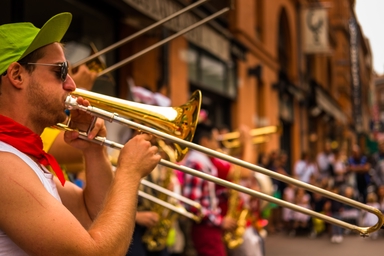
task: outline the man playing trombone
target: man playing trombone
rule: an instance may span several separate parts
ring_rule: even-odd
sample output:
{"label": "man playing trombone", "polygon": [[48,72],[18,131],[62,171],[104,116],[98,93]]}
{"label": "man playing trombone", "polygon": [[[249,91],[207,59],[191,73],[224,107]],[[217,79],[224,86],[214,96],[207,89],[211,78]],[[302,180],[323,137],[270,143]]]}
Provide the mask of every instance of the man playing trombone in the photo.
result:
{"label": "man playing trombone", "polygon": [[[259,233],[261,229],[259,222],[260,214],[260,200],[257,198],[252,198],[248,195],[234,190],[225,189],[224,192],[226,196],[221,201],[220,207],[222,212],[222,216],[229,216],[237,220],[237,229],[224,232],[224,239],[227,249],[228,255],[257,256],[264,255],[263,240]],[[255,162],[255,152],[254,145],[255,141],[248,126],[242,124],[236,133],[238,133],[238,148],[235,150],[226,148],[222,151],[226,151],[233,156],[241,159],[247,162],[251,163]],[[221,178],[228,178],[235,183],[257,191],[262,190],[259,183],[261,178],[248,169],[232,164],[227,177],[221,175]],[[235,144],[223,143],[223,146],[228,145],[233,146]],[[215,164],[220,171],[220,165]],[[224,188],[218,186],[221,191]],[[217,137],[223,136],[227,135],[222,134]],[[224,172],[218,171],[220,175]]]}
{"label": "man playing trombone", "polygon": [[[237,225],[236,221],[233,217],[225,215],[226,202],[227,198],[225,194],[225,188],[217,186],[213,183],[197,177],[188,174],[184,174],[182,179],[183,195],[200,203],[203,208],[202,213],[203,217],[201,223],[193,223],[191,232],[191,236],[193,243],[198,255],[202,255],[206,256],[211,255],[227,255],[227,250],[222,238],[224,231],[231,231],[235,230]],[[186,166],[220,178],[230,179],[231,175],[231,165],[223,161],[208,156],[196,150],[190,150],[182,163]],[[201,123],[197,127],[194,137],[193,142],[207,148],[215,150],[219,148],[218,140],[215,131],[212,126]],[[193,212],[195,209],[189,209]]]}
{"label": "man playing trombone", "polygon": [[[29,23],[15,23],[0,26],[0,120],[0,169],[2,176],[0,183],[0,196],[2,204],[0,215],[0,255],[124,255],[128,249],[134,226],[138,189],[141,178],[150,173],[160,160],[156,147],[148,141],[153,137],[147,134],[138,135],[127,143],[121,152],[116,170],[113,175],[105,147],[78,138],[78,131],[66,132],[65,139],[69,144],[81,150],[84,155],[87,184],[83,190],[65,180],[55,159],[42,150],[42,144],[39,134],[47,127],[65,121],[64,102],[67,96],[77,88],[68,72],[68,67],[60,41],[69,26],[71,19],[71,13],[62,13],[52,17],[40,30]],[[72,122],[80,129],[86,130],[92,118],[83,112],[73,111]],[[98,121],[88,135],[89,140],[97,135],[106,136],[106,130],[103,121]],[[44,166],[51,165],[57,176],[50,174]],[[88,101],[78,98],[77,103],[85,106],[90,105]]]}

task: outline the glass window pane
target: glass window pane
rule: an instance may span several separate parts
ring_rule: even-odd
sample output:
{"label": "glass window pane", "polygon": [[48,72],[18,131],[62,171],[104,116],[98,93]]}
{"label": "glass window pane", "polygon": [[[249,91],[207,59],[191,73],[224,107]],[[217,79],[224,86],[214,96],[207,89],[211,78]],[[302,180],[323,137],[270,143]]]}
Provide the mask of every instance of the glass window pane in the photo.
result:
{"label": "glass window pane", "polygon": [[227,95],[231,98],[235,98],[236,96],[237,91],[236,84],[236,70],[234,65],[232,64],[230,64],[227,69],[228,69],[227,74]]}
{"label": "glass window pane", "polygon": [[196,50],[192,49],[188,49],[186,59],[188,64],[188,68],[189,78],[191,81],[196,82],[198,81],[198,54]]}
{"label": "glass window pane", "polygon": [[225,90],[225,65],[221,62],[217,61],[213,59],[203,55],[202,57],[201,55],[201,82],[205,85],[214,90],[220,92],[224,92]]}

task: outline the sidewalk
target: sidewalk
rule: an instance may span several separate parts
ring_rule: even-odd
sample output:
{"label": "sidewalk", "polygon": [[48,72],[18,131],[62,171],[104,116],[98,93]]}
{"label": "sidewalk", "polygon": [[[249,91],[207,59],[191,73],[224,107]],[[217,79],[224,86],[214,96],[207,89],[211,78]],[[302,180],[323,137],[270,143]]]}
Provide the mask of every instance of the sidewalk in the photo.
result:
{"label": "sidewalk", "polygon": [[352,235],[344,236],[343,242],[339,244],[331,243],[329,236],[325,235],[324,236],[312,239],[307,236],[290,237],[284,234],[268,235],[265,241],[266,252],[266,256],[345,256],[363,256],[367,255],[371,256],[384,254],[384,237],[381,236],[375,240],[368,237],[364,238],[357,235]]}

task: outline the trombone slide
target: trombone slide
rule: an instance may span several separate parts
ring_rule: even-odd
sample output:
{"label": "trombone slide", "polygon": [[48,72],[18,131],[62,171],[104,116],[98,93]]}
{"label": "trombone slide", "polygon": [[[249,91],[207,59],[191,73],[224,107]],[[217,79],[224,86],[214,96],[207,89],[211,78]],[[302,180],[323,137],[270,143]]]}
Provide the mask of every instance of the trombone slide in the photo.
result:
{"label": "trombone slide", "polygon": [[165,201],[159,199],[151,195],[140,190],[139,189],[138,194],[139,196],[146,199],[151,201],[162,206],[179,214],[189,218],[197,222],[200,222],[201,218],[189,212],[184,208],[180,207],[178,207],[172,204]]}
{"label": "trombone slide", "polygon": [[154,183],[147,181],[149,180],[142,179],[141,182],[142,185],[149,187],[157,191],[172,197],[182,202],[190,205],[198,209],[199,210],[201,210],[201,206],[200,204],[181,195],[164,188],[164,187],[158,185]]}
{"label": "trombone slide", "polygon": [[98,72],[98,76],[101,76],[114,70],[124,65],[152,50],[178,37],[194,29],[199,26],[200,26],[209,21],[229,11],[230,9],[231,8],[227,7],[211,15],[180,31],[174,34],[169,37],[164,39],[133,55],[107,68],[99,73]]}
{"label": "trombone slide", "polygon": [[194,3],[159,21],[137,32],[132,35],[117,42],[107,47],[100,51],[96,51],[91,55],[78,62],[73,65],[73,68],[79,67],[81,65],[90,61],[95,58],[99,57],[103,54],[115,49],[120,46],[131,41],[136,38],[153,29],[159,26],[180,15],[200,5],[209,0],[201,0],[199,1]]}
{"label": "trombone slide", "polygon": [[[375,214],[378,218],[378,222],[374,225],[370,227],[360,227],[328,216],[314,211],[276,198],[262,193],[207,174],[190,168],[161,159],[160,164],[170,168],[179,170],[191,175],[219,184],[223,186],[279,205],[311,216],[341,227],[356,231],[362,236],[367,236],[371,233],[380,229],[384,223],[384,217],[380,210],[371,206],[359,202],[306,183],[298,180],[261,167],[213,150],[176,137],[160,131],[118,116],[112,113],[90,106],[89,107],[81,106],[76,103],[70,107],[85,111],[92,115],[97,116],[110,121],[114,121],[128,126],[137,130],[141,130],[154,135],[160,138],[166,139],[186,148],[191,148],[204,153],[224,160],[251,170],[257,172],[267,175],[274,179],[297,186],[340,202]],[[123,145],[110,141],[102,137],[96,137],[92,142],[117,148],[122,148]],[[79,134],[80,138],[88,139],[85,132]]]}

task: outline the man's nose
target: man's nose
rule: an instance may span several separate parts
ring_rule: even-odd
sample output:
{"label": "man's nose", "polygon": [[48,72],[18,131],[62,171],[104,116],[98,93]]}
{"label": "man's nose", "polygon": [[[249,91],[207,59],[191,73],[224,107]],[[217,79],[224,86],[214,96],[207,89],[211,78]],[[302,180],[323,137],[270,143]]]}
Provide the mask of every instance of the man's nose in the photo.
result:
{"label": "man's nose", "polygon": [[76,85],[74,81],[70,75],[67,75],[66,81],[63,84],[63,89],[67,91],[71,91],[71,92],[75,90],[76,89]]}

